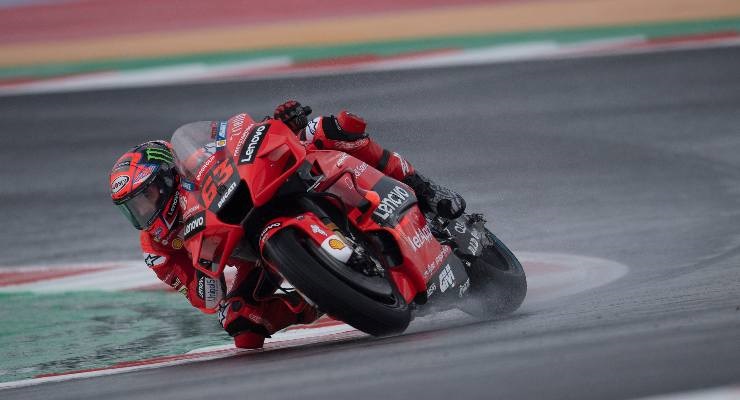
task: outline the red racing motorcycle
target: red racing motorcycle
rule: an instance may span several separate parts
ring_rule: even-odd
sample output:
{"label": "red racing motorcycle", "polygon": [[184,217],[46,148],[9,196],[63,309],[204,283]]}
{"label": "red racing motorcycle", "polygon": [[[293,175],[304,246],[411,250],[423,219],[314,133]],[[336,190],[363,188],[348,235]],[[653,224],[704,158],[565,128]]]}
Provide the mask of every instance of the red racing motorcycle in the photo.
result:
{"label": "red racing motorcycle", "polygon": [[331,316],[371,335],[385,335],[404,331],[415,314],[454,307],[483,318],[512,312],[521,305],[527,290],[525,273],[515,255],[484,226],[485,220],[480,214],[466,214],[452,221],[422,213],[412,189],[346,153],[335,151],[307,151],[292,131],[279,120],[254,121],[245,113],[225,121],[204,121],[187,124],[176,130],[171,140],[183,186],[188,193],[184,200],[184,245],[192,257],[194,267],[214,279],[220,279],[229,260],[258,261],[281,276],[310,303]]}

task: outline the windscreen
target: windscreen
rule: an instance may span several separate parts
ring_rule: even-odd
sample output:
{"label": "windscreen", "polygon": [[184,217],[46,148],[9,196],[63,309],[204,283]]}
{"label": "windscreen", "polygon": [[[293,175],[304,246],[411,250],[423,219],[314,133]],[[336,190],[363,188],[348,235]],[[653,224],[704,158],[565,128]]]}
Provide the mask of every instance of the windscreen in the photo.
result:
{"label": "windscreen", "polygon": [[218,148],[217,143],[218,140],[225,140],[226,122],[212,121],[199,121],[184,125],[177,129],[174,133],[171,140],[176,162],[176,167],[179,173],[191,182],[195,182],[202,178],[197,175],[202,172],[201,169],[209,158],[215,154]]}

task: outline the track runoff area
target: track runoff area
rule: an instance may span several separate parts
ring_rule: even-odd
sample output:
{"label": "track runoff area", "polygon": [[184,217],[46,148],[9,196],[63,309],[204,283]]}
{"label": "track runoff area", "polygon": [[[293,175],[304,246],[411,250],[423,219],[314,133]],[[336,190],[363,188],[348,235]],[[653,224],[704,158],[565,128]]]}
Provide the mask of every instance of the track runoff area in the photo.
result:
{"label": "track runoff area", "polygon": [[[7,370],[0,371],[0,390],[31,386],[44,383],[81,379],[147,369],[246,355],[251,352],[264,352],[328,341],[347,341],[366,336],[347,325],[327,318],[323,318],[312,325],[291,327],[277,334],[266,342],[265,348],[260,350],[239,350],[228,344],[203,347],[196,345],[181,353],[140,359],[110,359],[100,365],[78,370],[28,368],[15,375]],[[412,60],[388,60],[361,65],[352,65],[348,68],[325,68],[302,70],[281,71],[257,76],[250,74],[229,77],[224,79],[261,79],[278,76],[299,76],[333,74],[366,70],[407,69],[558,58],[587,57],[650,52],[708,48],[740,45],[740,41],[734,37],[692,37],[668,42],[640,43],[617,42],[585,43],[576,48],[513,48],[451,54],[432,54],[427,57],[416,57]],[[78,265],[46,265],[2,268],[0,274],[0,294],[55,295],[65,296],[71,294],[82,296],[89,291],[99,291],[101,287],[106,291],[134,296],[156,293],[182,301],[178,294],[169,292],[139,260]],[[517,252],[528,274],[529,292],[521,311],[534,310],[550,301],[606,285],[626,275],[630,268],[614,261],[577,255],[528,252]],[[155,82],[148,78],[144,82],[134,79],[95,81],[58,82],[5,90],[4,94],[23,94],[116,87],[147,86]],[[730,386],[705,390],[651,397],[655,400],[672,399],[740,399],[740,386]],[[412,324],[422,328],[437,318],[455,320],[470,318],[458,312],[451,311],[418,319]],[[202,80],[200,76],[179,81],[189,82]]]}
{"label": "track runoff area", "polygon": [[[168,296],[182,301],[180,296],[158,280],[139,260],[119,263],[15,267],[4,267],[0,273],[0,294],[16,293],[59,296],[57,304],[61,309],[67,303],[71,306],[88,292],[99,292],[100,288],[112,292],[125,292],[128,296],[145,295],[151,291],[166,292]],[[105,366],[69,371],[44,371],[31,378],[0,383],[0,389],[23,387],[48,382],[54,382],[108,375],[144,369],[149,369],[235,356],[243,353],[268,351],[326,341],[349,340],[367,335],[345,324],[325,317],[310,325],[290,327],[269,338],[263,350],[247,350],[237,349],[231,344],[195,348],[183,354],[176,354],[145,359],[124,360]],[[617,280],[628,272],[627,266],[611,261],[597,258],[564,254],[521,252],[518,256],[528,274],[529,291],[522,310],[534,309],[554,299],[593,289]],[[461,312],[449,311],[420,318],[416,324],[434,323],[438,319],[453,321],[471,319]],[[57,318],[50,309],[48,314],[39,317],[53,320]],[[233,277],[234,269],[228,269],[227,278]]]}

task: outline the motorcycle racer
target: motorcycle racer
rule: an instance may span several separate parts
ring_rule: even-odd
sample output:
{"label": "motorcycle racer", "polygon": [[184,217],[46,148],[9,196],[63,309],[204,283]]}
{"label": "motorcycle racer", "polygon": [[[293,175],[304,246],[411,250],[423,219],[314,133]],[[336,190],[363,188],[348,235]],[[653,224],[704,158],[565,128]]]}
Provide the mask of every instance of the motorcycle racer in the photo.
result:
{"label": "motorcycle racer", "polygon": [[[296,292],[279,292],[280,278],[259,264],[232,259],[227,262],[238,270],[229,290],[223,276],[218,280],[212,279],[193,267],[189,253],[184,249],[183,238],[187,230],[182,217],[188,208],[186,201],[187,182],[180,177],[176,169],[171,145],[165,141],[157,140],[143,143],[131,149],[117,160],[110,173],[111,197],[116,206],[140,233],[140,244],[147,264],[162,281],[183,294],[193,306],[206,313],[217,313],[222,326],[239,348],[261,348],[266,337],[290,325],[311,323],[321,314]],[[396,153],[389,152],[370,139],[365,131],[366,123],[362,118],[343,110],[338,116],[322,116],[309,121],[310,107],[305,107],[292,99],[276,107],[274,118],[282,121],[302,140],[308,151],[326,149],[345,151],[390,176],[406,183],[416,192],[421,210],[447,218],[455,218],[464,212],[465,202],[457,193],[435,184],[415,171],[411,164]]]}

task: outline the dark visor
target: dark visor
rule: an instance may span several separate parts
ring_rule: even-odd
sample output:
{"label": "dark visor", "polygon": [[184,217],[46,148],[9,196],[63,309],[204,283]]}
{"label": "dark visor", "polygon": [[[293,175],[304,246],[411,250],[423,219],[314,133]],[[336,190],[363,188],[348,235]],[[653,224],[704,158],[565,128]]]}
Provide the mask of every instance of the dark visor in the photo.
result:
{"label": "dark visor", "polygon": [[174,189],[174,180],[171,174],[159,174],[151,183],[133,196],[125,201],[116,205],[119,209],[135,228],[141,230],[149,228],[164,208]]}

